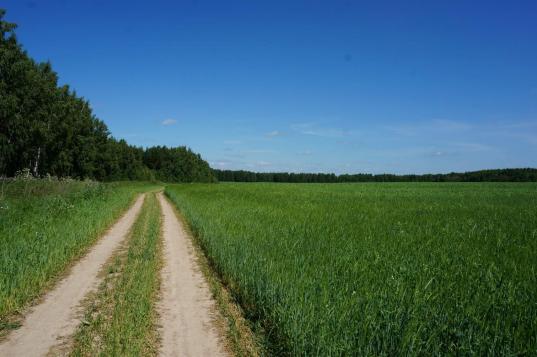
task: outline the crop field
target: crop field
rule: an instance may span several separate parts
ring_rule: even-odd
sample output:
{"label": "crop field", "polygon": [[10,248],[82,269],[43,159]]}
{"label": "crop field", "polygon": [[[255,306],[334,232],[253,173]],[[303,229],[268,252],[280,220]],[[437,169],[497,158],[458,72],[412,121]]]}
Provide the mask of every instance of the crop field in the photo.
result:
{"label": "crop field", "polygon": [[372,184],[260,184],[174,185],[166,187],[166,193],[182,212],[218,274],[245,311],[246,317],[266,334],[269,352],[281,355],[414,355],[449,354],[508,355],[537,353],[537,184],[481,183],[424,183]]}
{"label": "crop field", "polygon": [[0,202],[0,333],[13,327],[13,316],[21,311],[31,301],[42,294],[69,265],[83,254],[86,250],[99,236],[133,201],[137,193],[149,189],[148,185],[140,183],[103,184],[95,182],[29,180],[1,180]]}

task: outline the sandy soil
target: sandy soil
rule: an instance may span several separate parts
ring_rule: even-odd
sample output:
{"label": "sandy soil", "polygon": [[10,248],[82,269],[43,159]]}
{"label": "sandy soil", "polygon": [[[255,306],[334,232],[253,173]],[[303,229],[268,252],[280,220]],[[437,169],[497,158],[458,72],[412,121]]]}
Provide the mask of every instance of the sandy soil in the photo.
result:
{"label": "sandy soil", "polygon": [[73,334],[79,324],[82,313],[80,303],[87,294],[96,290],[101,280],[98,274],[102,267],[126,236],[142,206],[144,195],[137,199],[135,203],[125,214],[97,243],[71,270],[69,274],[57,284],[55,288],[44,296],[43,301],[31,309],[20,328],[12,332],[0,346],[0,356],[23,356],[28,357],[46,355],[54,346],[61,344],[63,340]]}
{"label": "sandy soil", "polygon": [[160,192],[158,198],[162,208],[163,217],[164,257],[164,266],[162,270],[162,294],[158,309],[160,317],[162,344],[160,353],[164,356],[225,356],[223,343],[214,324],[215,304],[211,297],[210,291],[196,262],[192,245],[174,211],[169,203]]}

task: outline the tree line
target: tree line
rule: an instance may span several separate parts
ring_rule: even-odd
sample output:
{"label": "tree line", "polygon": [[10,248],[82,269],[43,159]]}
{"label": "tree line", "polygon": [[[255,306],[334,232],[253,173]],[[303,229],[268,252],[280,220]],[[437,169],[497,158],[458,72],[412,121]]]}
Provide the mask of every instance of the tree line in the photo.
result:
{"label": "tree line", "polygon": [[412,175],[376,174],[348,174],[336,175],[332,173],[292,173],[282,172],[262,173],[240,170],[213,170],[218,181],[239,182],[279,182],[302,183],[334,183],[357,182],[483,182],[487,181],[492,182],[533,182],[537,181],[537,169],[529,168],[517,168],[513,169],[504,169],[484,170],[460,173],[434,174]]}
{"label": "tree line", "polygon": [[47,174],[60,177],[87,178],[102,180],[150,180],[154,179],[172,182],[214,182],[215,177],[207,162],[186,147],[169,148],[161,146],[146,149],[130,145],[126,141],[113,138],[104,122],[98,119],[92,112],[89,102],[75,93],[68,85],[58,86],[58,75],[54,72],[50,63],[38,63],[31,58],[19,43],[14,32],[16,24],[4,21],[5,10],[0,9],[0,176],[13,176],[20,170],[29,169],[34,176],[43,176]]}

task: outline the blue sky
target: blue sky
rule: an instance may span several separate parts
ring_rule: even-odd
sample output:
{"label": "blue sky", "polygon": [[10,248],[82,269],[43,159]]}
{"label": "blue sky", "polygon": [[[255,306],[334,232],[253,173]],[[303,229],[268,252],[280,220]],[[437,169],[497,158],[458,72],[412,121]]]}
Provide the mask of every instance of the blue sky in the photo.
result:
{"label": "blue sky", "polygon": [[185,145],[200,153],[214,168],[262,171],[409,173],[442,172],[511,167],[537,167],[537,1],[143,1],[3,0],[0,6],[7,8],[7,20],[20,24],[17,35],[31,56],[41,61],[50,60],[62,83],[68,83],[92,104],[95,114],[107,123],[113,135],[138,146]]}

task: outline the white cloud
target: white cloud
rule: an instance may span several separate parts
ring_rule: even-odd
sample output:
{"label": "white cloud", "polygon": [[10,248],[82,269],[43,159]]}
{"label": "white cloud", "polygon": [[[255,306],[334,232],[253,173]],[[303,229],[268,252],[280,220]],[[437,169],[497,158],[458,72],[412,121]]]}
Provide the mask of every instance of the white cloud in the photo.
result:
{"label": "white cloud", "polygon": [[322,137],[331,138],[340,138],[346,136],[350,134],[350,132],[338,128],[322,127],[314,123],[302,123],[298,124],[294,124],[290,127],[295,131],[301,134],[306,135]]}
{"label": "white cloud", "polygon": [[218,160],[216,161],[212,161],[210,162],[210,166],[215,167],[219,167],[221,168],[231,166],[229,165],[233,163],[227,160]]}
{"label": "white cloud", "polygon": [[268,132],[265,136],[270,138],[271,137],[275,137],[283,135],[283,133],[281,131],[275,130],[274,131]]}
{"label": "white cloud", "polygon": [[260,160],[262,161],[256,161],[256,166],[263,167],[270,166],[273,165],[269,162]]}
{"label": "white cloud", "polygon": [[169,118],[170,119],[166,119],[161,122],[161,125],[166,126],[168,126],[176,124],[177,120]]}

